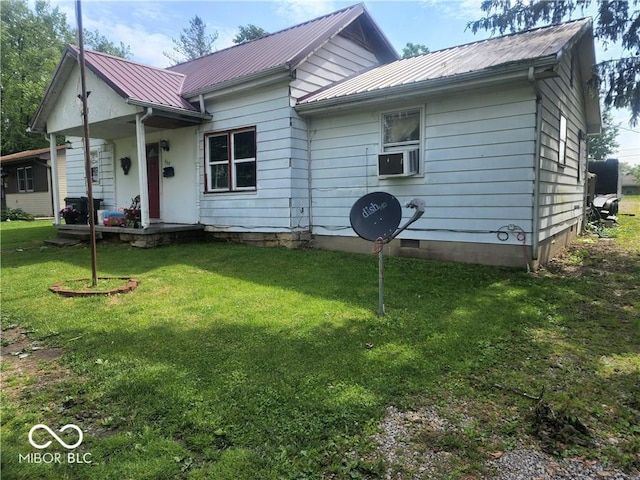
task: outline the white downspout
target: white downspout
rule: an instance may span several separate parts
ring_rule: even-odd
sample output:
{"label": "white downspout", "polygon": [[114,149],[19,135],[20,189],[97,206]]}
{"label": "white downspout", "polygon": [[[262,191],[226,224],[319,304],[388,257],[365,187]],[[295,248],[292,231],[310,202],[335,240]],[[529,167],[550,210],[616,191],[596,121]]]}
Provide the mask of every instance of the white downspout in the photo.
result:
{"label": "white downspout", "polygon": [[52,197],[54,220],[54,225],[60,225],[60,215],[59,211],[60,203],[59,195],[58,172],[57,153],[56,136],[52,135],[48,138],[50,146],[51,174]]}
{"label": "white downspout", "polygon": [[540,198],[540,176],[542,121],[542,95],[535,78],[533,67],[530,67],[528,73],[528,79],[532,86],[536,95],[536,132],[534,152],[534,173],[532,223],[532,237],[531,242],[532,254],[532,261],[538,260],[539,253],[540,221],[540,208],[539,204]]}
{"label": "white downspout", "polygon": [[147,107],[145,114],[139,113],[136,116],[136,134],[139,178],[140,203],[142,228],[147,228],[150,222],[149,217],[149,200],[148,191],[147,168],[145,131],[144,126],[144,121],[153,114],[152,108]]}

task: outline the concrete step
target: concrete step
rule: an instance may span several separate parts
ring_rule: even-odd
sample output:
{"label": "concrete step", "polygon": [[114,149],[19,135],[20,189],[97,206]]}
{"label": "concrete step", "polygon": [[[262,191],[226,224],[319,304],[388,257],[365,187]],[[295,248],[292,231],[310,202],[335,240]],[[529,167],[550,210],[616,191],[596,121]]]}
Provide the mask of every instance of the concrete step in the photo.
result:
{"label": "concrete step", "polygon": [[[90,241],[90,232],[86,230],[58,230],[58,238],[62,238],[75,239],[79,241]],[[96,239],[98,240],[103,238],[101,232],[96,232]]]}
{"label": "concrete step", "polygon": [[60,238],[56,238],[44,240],[45,245],[51,245],[63,247],[64,246],[72,246],[81,243],[81,240],[72,238],[58,237]]}

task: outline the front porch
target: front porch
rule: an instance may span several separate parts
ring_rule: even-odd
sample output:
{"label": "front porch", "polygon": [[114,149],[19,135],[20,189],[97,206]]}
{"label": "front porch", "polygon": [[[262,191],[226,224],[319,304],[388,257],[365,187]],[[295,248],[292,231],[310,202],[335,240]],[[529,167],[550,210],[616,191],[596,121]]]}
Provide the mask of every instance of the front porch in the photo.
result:
{"label": "front porch", "polygon": [[[201,224],[185,224],[153,223],[145,229],[95,225],[96,239],[128,243],[133,247],[148,248],[167,245],[175,243],[182,243],[202,240],[205,236],[205,227]],[[56,225],[58,238],[75,239],[81,241],[88,241],[90,237],[89,225],[67,224]]]}

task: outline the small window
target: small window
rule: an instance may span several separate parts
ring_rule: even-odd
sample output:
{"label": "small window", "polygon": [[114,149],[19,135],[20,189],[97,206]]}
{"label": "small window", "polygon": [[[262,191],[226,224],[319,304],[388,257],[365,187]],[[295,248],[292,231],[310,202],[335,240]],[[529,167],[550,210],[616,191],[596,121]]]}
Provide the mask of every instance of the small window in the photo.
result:
{"label": "small window", "polygon": [[414,146],[418,147],[420,143],[420,110],[411,110],[409,111],[387,113],[382,115],[382,120],[383,146],[385,150],[392,147]]}
{"label": "small window", "polygon": [[100,159],[98,150],[91,150],[90,153],[91,175],[93,185],[94,184],[100,184]]}
{"label": "small window", "polygon": [[206,136],[206,150],[205,154],[207,166],[207,191],[215,192],[220,191],[249,190],[256,188],[256,132],[255,129],[218,133]]}
{"label": "small window", "polygon": [[566,160],[567,138],[567,120],[565,116],[561,114],[560,116],[559,135],[559,144],[558,161],[559,165],[563,167],[566,166]]}
{"label": "small window", "polygon": [[33,192],[34,190],[33,176],[32,167],[22,167],[17,169],[18,192]]}

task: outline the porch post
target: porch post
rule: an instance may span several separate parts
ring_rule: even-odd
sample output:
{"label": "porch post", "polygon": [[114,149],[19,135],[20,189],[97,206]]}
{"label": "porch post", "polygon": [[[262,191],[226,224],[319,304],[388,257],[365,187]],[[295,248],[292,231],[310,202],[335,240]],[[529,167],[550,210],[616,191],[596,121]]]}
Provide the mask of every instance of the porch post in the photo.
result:
{"label": "porch post", "polygon": [[51,174],[52,198],[53,205],[54,225],[60,225],[60,214],[59,212],[60,208],[58,173],[57,153],[56,136],[52,133],[49,138],[50,146]]}
{"label": "porch post", "polygon": [[140,200],[141,218],[142,227],[146,229],[149,225],[149,202],[148,191],[147,170],[146,145],[144,121],[151,113],[151,108],[145,113],[138,113],[136,116],[136,131],[137,147],[139,187]]}

